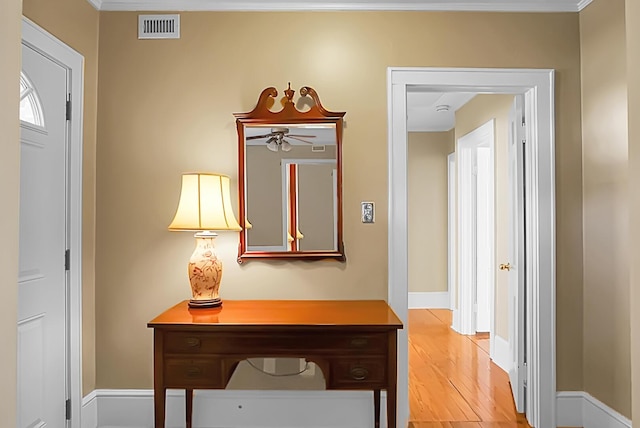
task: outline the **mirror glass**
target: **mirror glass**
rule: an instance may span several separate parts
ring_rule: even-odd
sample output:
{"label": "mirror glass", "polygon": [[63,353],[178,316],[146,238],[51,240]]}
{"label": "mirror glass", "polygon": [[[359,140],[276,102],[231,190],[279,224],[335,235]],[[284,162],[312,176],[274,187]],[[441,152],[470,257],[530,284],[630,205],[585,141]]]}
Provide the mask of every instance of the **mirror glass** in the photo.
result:
{"label": "mirror glass", "polygon": [[240,162],[240,222],[245,228],[241,233],[239,257],[240,262],[249,258],[329,258],[344,259],[342,248],[341,189],[340,152],[342,118],[311,117],[309,113],[320,109],[318,99],[315,106],[303,113],[297,112],[305,117],[289,117],[287,121],[275,121],[270,117],[259,121],[238,119],[238,126]]}
{"label": "mirror glass", "polygon": [[337,174],[336,139],[335,124],[323,125],[303,125],[286,124],[278,126],[245,126],[246,198],[246,218],[252,226],[246,231],[247,251],[337,251]]}

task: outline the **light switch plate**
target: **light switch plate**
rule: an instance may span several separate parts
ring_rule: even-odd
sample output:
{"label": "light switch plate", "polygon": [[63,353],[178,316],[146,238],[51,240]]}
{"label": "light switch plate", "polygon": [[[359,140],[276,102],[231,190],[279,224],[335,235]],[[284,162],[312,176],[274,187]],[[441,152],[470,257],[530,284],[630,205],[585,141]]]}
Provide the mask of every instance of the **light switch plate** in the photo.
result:
{"label": "light switch plate", "polygon": [[363,202],[365,201],[361,202],[361,217],[362,223],[374,223],[375,219],[375,213],[374,202]]}

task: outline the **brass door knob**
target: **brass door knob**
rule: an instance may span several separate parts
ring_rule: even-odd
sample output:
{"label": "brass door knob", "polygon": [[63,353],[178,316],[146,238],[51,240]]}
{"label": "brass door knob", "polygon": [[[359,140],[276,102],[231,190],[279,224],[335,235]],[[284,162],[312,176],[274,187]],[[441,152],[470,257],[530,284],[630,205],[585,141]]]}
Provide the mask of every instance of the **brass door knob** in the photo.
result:
{"label": "brass door knob", "polygon": [[501,264],[499,265],[499,269],[505,271],[503,270],[510,271],[512,266],[511,267],[510,263],[506,263],[508,264]]}

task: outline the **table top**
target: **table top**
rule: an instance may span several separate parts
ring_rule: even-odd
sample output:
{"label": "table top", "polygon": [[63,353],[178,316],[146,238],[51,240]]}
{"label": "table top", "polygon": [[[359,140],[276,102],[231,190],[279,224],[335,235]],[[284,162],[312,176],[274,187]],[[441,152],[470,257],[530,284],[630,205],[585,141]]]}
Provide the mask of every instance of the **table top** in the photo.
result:
{"label": "table top", "polygon": [[283,327],[287,326],[300,327],[326,327],[365,326],[389,329],[403,329],[402,323],[385,301],[381,300],[224,300],[221,308],[189,308],[187,299],[170,308],[149,322],[147,327],[188,326],[234,326]]}

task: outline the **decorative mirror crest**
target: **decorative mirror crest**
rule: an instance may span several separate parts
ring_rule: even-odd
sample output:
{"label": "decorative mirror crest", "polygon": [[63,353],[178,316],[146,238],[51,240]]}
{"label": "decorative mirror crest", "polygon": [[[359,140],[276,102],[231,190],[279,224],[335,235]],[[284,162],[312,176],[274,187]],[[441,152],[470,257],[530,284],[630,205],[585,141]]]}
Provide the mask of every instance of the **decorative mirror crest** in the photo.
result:
{"label": "decorative mirror crest", "polygon": [[239,211],[240,223],[244,229],[240,235],[238,262],[256,258],[317,260],[326,258],[345,261],[342,237],[342,183],[341,154],[343,119],[345,112],[333,112],[323,108],[316,90],[306,86],[301,88],[297,106],[294,100],[295,91],[289,85],[280,101],[282,109],[275,112],[271,110],[276,103],[278,92],[273,86],[263,90],[254,109],[245,113],[235,113],[239,148]]}

